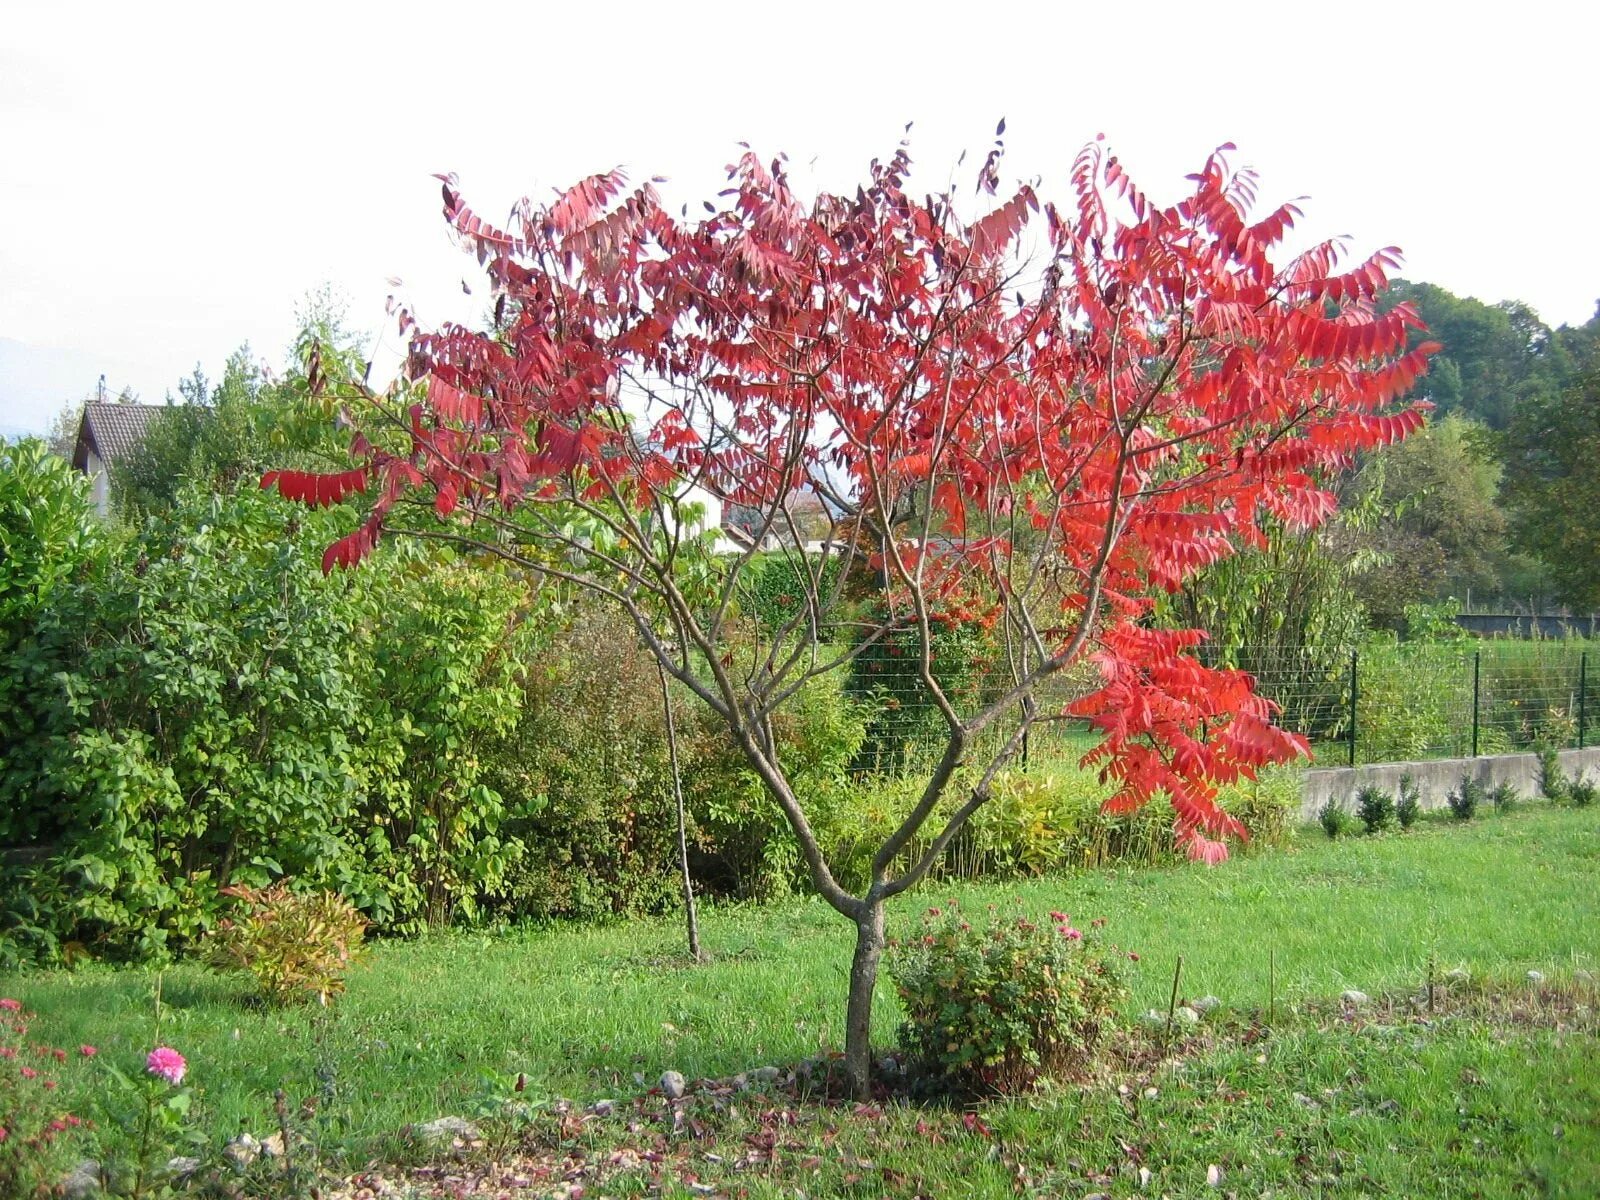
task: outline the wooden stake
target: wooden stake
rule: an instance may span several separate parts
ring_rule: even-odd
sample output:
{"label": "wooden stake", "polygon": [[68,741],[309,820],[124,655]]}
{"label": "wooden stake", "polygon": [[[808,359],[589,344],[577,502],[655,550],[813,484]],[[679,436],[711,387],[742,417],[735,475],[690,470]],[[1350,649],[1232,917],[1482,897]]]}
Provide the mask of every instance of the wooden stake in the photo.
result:
{"label": "wooden stake", "polygon": [[1183,957],[1180,953],[1177,957],[1168,1010],[1166,1028],[1166,1039],[1169,1046],[1171,1042],[1173,1026],[1183,964]]}
{"label": "wooden stake", "polygon": [[1275,971],[1275,947],[1269,947],[1269,1026],[1275,1025],[1276,1017],[1275,1000],[1276,994]]}

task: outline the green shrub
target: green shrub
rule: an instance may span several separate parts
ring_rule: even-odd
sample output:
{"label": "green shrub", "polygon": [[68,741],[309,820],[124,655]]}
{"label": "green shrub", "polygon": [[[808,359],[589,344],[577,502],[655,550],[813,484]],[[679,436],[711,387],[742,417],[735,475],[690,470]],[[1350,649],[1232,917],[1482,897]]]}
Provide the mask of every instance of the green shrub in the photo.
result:
{"label": "green shrub", "polygon": [[287,872],[321,885],[370,877],[354,815],[362,669],[360,646],[364,604],[339,578],[323,578],[318,562],[333,527],[327,513],[312,513],[290,534],[288,506],[251,487],[230,498],[188,493],[182,509],[109,546],[40,616],[35,645],[62,665],[35,693],[42,717],[0,782],[0,837],[51,852],[20,884],[59,899],[60,941],[81,940],[94,954],[149,958],[204,931],[218,907],[217,890],[229,882],[260,886]]}
{"label": "green shrub", "polygon": [[42,743],[61,728],[62,715],[53,699],[54,679],[73,664],[72,638],[56,618],[57,609],[106,553],[106,539],[89,506],[87,480],[37,438],[9,445],[0,442],[0,846],[31,845],[47,840],[52,821],[51,806],[36,798],[48,784],[41,759]]}
{"label": "green shrub", "polygon": [[1421,801],[1420,792],[1413,777],[1408,772],[1401,776],[1399,784],[1399,792],[1395,807],[1395,815],[1402,829],[1410,829],[1415,823],[1421,813]]}
{"label": "green shrub", "polygon": [[1396,804],[1394,797],[1385,790],[1374,785],[1366,785],[1358,790],[1356,801],[1358,815],[1368,835],[1388,829],[1395,822]]}
{"label": "green shrub", "polygon": [[1253,848],[1270,848],[1282,846],[1289,838],[1300,811],[1301,801],[1301,773],[1293,767],[1280,767],[1263,770],[1256,780],[1243,780],[1220,789],[1219,801],[1230,814],[1241,821],[1249,833],[1249,846]]}
{"label": "green shrub", "polygon": [[220,920],[207,942],[215,966],[244,971],[254,976],[264,997],[278,1005],[315,1000],[324,1005],[344,990],[346,970],[360,950],[368,921],[340,896],[327,891],[296,893],[284,881],[267,888],[228,887],[222,893],[241,902],[242,912]]}
{"label": "green shrub", "polygon": [[919,934],[890,947],[889,964],[905,1013],[900,1040],[910,1059],[933,1079],[961,1090],[1008,1093],[1026,1088],[1039,1078],[1085,1062],[1112,1025],[1125,994],[1114,959],[1096,947],[1094,932],[1075,929],[1066,915],[1052,912],[1047,922],[991,914],[972,923],[953,905],[927,910]]}
{"label": "green shrub", "polygon": [[1070,867],[1091,868],[1116,863],[1151,865],[1169,860],[1173,853],[1172,816],[1156,804],[1132,813],[1107,813],[1103,806],[1111,790],[1095,773],[1059,763],[1053,770],[1005,771],[996,779],[990,802],[974,815],[947,859],[946,872],[964,878],[1041,874]]}
{"label": "green shrub", "polygon": [[1451,813],[1456,819],[1464,821],[1472,819],[1481,803],[1485,798],[1483,785],[1473,775],[1464,775],[1456,788],[1448,795],[1448,803]]}
{"label": "green shrub", "polygon": [[[524,673],[519,719],[492,752],[492,787],[507,796],[514,814],[505,831],[525,848],[510,870],[499,910],[512,917],[596,917],[660,910],[673,901],[676,854],[664,716],[655,663],[640,651],[630,623],[605,609],[582,609],[532,654]],[[692,779],[699,751],[685,755],[685,780]]]}
{"label": "green shrub", "polygon": [[1595,803],[1600,796],[1600,788],[1595,781],[1590,779],[1586,775],[1580,774],[1569,784],[1568,797],[1575,806],[1582,807],[1587,807]]}
{"label": "green shrub", "polygon": [[291,874],[304,886],[337,890],[384,928],[403,931],[446,919],[498,890],[520,847],[501,830],[505,805],[484,776],[487,747],[519,712],[517,622],[526,594],[504,576],[435,554],[384,546],[399,570],[323,576],[321,554],[348,513],[302,511],[247,483],[229,495],[184,491],[176,508],[126,536],[112,536],[35,615],[27,646],[6,658],[0,672],[24,661],[54,664],[30,675],[32,716],[7,747],[0,783],[0,842],[23,846],[28,861],[3,873],[1,958],[54,957],[73,945],[102,958],[153,958],[201,937],[220,912],[223,886],[262,887]]}
{"label": "green shrub", "polygon": [[1318,812],[1318,822],[1329,839],[1336,839],[1348,829],[1352,817],[1336,801],[1329,799]]}
{"label": "green shrub", "polygon": [[1538,750],[1538,782],[1541,795],[1553,802],[1560,802],[1568,798],[1572,782],[1561,767],[1558,751],[1554,748],[1547,746]]}
{"label": "green shrub", "polygon": [[1488,799],[1493,805],[1497,813],[1503,814],[1510,811],[1518,802],[1519,796],[1515,788],[1505,781],[1498,784],[1488,792]]}
{"label": "green shrub", "polygon": [[[496,568],[432,560],[413,549],[389,552],[408,561],[411,569],[391,572],[368,630],[365,649],[370,672],[363,681],[355,758],[358,823],[370,831],[365,838],[371,884],[352,894],[391,932],[411,932],[476,917],[506,890],[510,871],[524,850],[511,825],[522,812],[521,797],[507,795],[493,769],[497,755],[523,715],[525,697],[521,675],[532,641],[528,620],[535,601],[519,577]],[[348,892],[356,879],[339,881]]]}
{"label": "green shrub", "polygon": [[[826,600],[839,583],[838,576],[844,561],[839,555],[801,557],[791,552],[771,551],[758,555],[751,568],[740,575],[738,597],[742,612],[766,634],[772,634],[794,620],[805,621],[803,612],[809,593],[819,593]],[[802,572],[815,573],[803,578]]]}

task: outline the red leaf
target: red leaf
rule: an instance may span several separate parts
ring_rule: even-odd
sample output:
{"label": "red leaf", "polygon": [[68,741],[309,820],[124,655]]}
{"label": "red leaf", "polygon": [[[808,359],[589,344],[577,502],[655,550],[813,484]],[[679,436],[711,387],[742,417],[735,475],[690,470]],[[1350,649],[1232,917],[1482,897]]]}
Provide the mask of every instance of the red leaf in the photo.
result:
{"label": "red leaf", "polygon": [[261,485],[263,489],[275,488],[287,499],[313,507],[325,507],[343,500],[352,494],[366,492],[369,472],[366,468],[356,468],[336,474],[323,474],[295,471],[270,471],[263,475]]}

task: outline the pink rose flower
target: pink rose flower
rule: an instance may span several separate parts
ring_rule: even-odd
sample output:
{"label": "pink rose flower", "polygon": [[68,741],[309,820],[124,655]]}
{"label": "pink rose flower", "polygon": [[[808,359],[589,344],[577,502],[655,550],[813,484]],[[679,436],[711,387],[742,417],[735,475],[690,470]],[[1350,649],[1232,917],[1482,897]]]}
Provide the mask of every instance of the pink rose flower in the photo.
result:
{"label": "pink rose flower", "polygon": [[15,1012],[21,1011],[22,1006],[20,1001],[8,998],[0,998],[0,1010]]}
{"label": "pink rose flower", "polygon": [[186,1072],[186,1062],[180,1053],[170,1047],[158,1047],[150,1052],[147,1058],[147,1072],[175,1086],[181,1084]]}
{"label": "pink rose flower", "polygon": [[85,1058],[92,1058],[99,1052],[96,1046],[85,1044],[79,1047],[80,1054]]}

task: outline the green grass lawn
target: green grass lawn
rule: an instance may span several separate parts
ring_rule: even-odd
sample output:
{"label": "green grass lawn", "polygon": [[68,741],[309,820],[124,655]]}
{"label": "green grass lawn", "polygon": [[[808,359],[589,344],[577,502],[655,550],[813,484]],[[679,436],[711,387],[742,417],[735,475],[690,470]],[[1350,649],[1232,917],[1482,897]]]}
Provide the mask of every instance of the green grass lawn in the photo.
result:
{"label": "green grass lawn", "polygon": [[[896,923],[905,930],[923,905],[953,894],[968,909],[994,904],[1107,918],[1109,939],[1141,956],[1130,968],[1130,1013],[1166,1004],[1176,956],[1184,956],[1183,993],[1218,995],[1238,1019],[1268,1004],[1269,957],[1275,961],[1280,1028],[1261,1044],[1224,1040],[1162,1070],[1157,1097],[1129,1104],[1111,1088],[1063,1091],[983,1109],[989,1138],[940,1113],[932,1140],[914,1133],[920,1110],[896,1107],[861,1126],[821,1109],[794,1124],[793,1138],[827,1148],[815,1188],[793,1177],[743,1180],[752,1195],[823,1195],[862,1186],[865,1194],[946,1195],[1011,1195],[1013,1183],[1055,1194],[1131,1194],[1128,1144],[1159,1177],[1152,1194],[1204,1195],[1206,1166],[1253,1179],[1241,1196],[1277,1186],[1283,1195],[1600,1195],[1600,1071],[1593,1025],[1481,1020],[1460,1014],[1420,1032],[1396,1022],[1385,1032],[1289,1014],[1290,1006],[1356,988],[1375,996],[1419,986],[1431,955],[1440,972],[1466,966],[1476,978],[1520,982],[1530,968],[1564,981],[1600,955],[1600,812],[1531,806],[1459,826],[1431,820],[1410,834],[1337,841],[1304,832],[1293,849],[1238,858],[1218,868],[1091,872],[1037,881],[926,891],[902,904]],[[298,1098],[320,1095],[326,1134],[354,1163],[387,1149],[403,1124],[469,1110],[484,1078],[526,1073],[532,1097],[635,1097],[670,1067],[695,1080],[791,1062],[839,1045],[851,929],[818,902],[707,911],[702,932],[712,963],[686,967],[676,921],[451,936],[374,946],[334,1008],[279,1011],[253,1006],[243,981],[188,964],[163,973],[164,1040],[188,1056],[200,1121],[216,1145],[241,1129],[270,1133],[274,1088]],[[0,990],[40,1014],[34,1034],[60,1046],[97,1045],[104,1059],[136,1073],[153,1036],[153,972],[96,967],[3,979]],[[99,1063],[75,1060],[62,1069],[62,1102],[86,1104],[100,1086]],[[899,1018],[888,981],[880,988],[876,1030],[887,1045]],[[718,1118],[730,1138],[760,1110]],[[1459,1176],[1460,1190],[1403,1190]],[[873,1168],[849,1170],[844,1147]]]}

